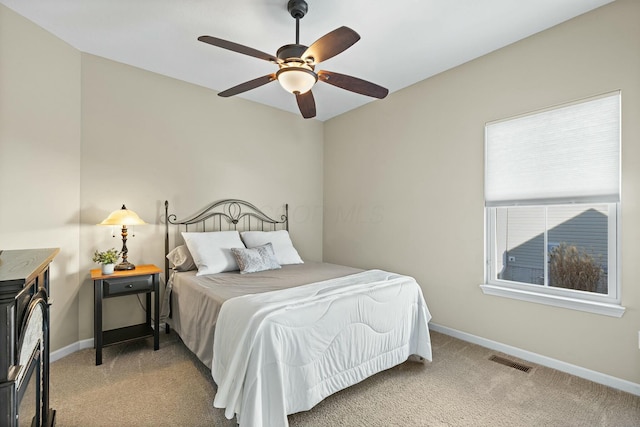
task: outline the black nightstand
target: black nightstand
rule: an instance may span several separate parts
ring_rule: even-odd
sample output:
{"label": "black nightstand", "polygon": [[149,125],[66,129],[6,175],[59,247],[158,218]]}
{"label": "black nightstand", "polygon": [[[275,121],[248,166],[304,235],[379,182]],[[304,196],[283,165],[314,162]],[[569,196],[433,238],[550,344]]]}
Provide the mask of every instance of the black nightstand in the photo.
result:
{"label": "black nightstand", "polygon": [[[141,265],[132,270],[117,271],[109,275],[103,275],[100,268],[91,270],[91,278],[94,282],[94,345],[96,352],[96,365],[102,364],[102,348],[111,345],[154,336],[154,350],[159,350],[159,275],[161,271],[156,265]],[[142,293],[146,293],[146,322],[144,323],[106,331],[102,331],[102,306],[103,298],[108,298]],[[153,328],[151,322],[151,296],[154,292],[154,312],[155,316]]]}

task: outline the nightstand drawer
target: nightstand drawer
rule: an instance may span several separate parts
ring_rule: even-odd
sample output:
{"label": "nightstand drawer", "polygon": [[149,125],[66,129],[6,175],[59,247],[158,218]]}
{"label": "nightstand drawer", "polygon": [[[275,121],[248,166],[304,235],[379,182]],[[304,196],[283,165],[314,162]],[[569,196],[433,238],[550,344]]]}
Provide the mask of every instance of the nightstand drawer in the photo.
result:
{"label": "nightstand drawer", "polygon": [[130,293],[138,293],[145,290],[152,291],[153,289],[152,275],[147,276],[105,279],[104,282],[104,297],[119,295]]}

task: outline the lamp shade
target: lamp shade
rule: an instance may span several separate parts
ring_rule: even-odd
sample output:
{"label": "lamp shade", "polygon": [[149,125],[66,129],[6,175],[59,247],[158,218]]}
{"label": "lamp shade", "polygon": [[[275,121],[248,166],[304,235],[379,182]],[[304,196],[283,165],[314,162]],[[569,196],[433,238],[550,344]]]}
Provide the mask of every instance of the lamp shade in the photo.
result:
{"label": "lamp shade", "polygon": [[309,91],[313,87],[317,80],[317,75],[312,71],[304,67],[292,66],[284,67],[277,71],[276,75],[279,82],[282,87],[289,92],[303,94]]}
{"label": "lamp shade", "polygon": [[104,220],[97,225],[119,225],[123,226],[136,225],[142,225],[147,224],[134,211],[128,210],[124,204],[123,204],[121,209],[114,211]]}

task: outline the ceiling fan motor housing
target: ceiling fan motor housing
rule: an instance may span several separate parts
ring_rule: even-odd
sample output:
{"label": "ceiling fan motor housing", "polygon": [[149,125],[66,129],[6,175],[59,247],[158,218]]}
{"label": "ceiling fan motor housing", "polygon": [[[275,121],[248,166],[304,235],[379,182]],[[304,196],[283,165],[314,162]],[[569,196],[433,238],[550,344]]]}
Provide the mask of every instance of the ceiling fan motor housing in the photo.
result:
{"label": "ceiling fan motor housing", "polygon": [[287,7],[289,12],[294,19],[299,19],[303,18],[306,14],[308,10],[308,6],[305,0],[289,0]]}
{"label": "ceiling fan motor housing", "polygon": [[289,60],[294,59],[300,61],[304,52],[306,51],[308,47],[300,44],[290,44],[282,46],[278,49],[277,54],[277,58],[285,62]]}

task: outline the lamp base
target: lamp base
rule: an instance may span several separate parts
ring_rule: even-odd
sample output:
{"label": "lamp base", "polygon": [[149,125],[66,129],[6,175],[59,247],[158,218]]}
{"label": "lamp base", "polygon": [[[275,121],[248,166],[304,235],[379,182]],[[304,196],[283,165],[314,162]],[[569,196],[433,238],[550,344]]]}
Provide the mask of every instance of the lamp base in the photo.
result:
{"label": "lamp base", "polygon": [[117,265],[116,265],[114,269],[117,270],[131,270],[135,269],[135,265],[131,263],[127,262],[123,262]]}

